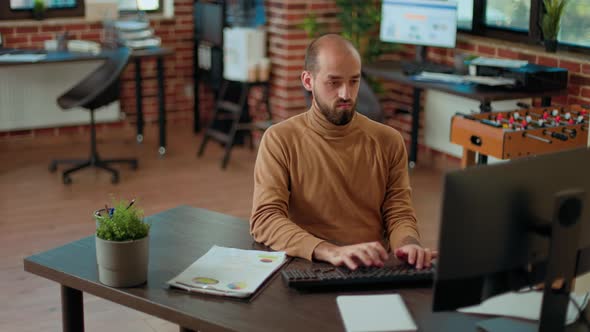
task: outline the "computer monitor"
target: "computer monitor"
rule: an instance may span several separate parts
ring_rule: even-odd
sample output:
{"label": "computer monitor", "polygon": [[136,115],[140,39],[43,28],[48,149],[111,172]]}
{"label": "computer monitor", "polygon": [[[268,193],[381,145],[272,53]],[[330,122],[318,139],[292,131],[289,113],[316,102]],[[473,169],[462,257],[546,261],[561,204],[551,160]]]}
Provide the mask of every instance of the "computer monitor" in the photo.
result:
{"label": "computer monitor", "polygon": [[387,42],[418,45],[420,48],[416,53],[418,61],[424,61],[426,52],[425,46],[431,46],[449,48],[454,48],[456,44],[457,18],[457,4],[455,1],[419,0],[382,0],[382,6],[380,32],[380,40]]}
{"label": "computer monitor", "polygon": [[224,10],[224,5],[216,3],[196,2],[194,5],[194,18],[195,38],[212,44],[212,46],[223,47]]}
{"label": "computer monitor", "polygon": [[[590,150],[584,148],[512,161],[507,163],[468,168],[446,174],[444,183],[441,226],[439,244],[439,258],[434,287],[433,311],[454,310],[461,307],[477,304],[491,296],[543,282],[545,287],[539,325],[541,331],[563,331],[573,276],[590,271],[590,180]],[[551,287],[556,278],[564,278],[565,282],[560,290]]]}

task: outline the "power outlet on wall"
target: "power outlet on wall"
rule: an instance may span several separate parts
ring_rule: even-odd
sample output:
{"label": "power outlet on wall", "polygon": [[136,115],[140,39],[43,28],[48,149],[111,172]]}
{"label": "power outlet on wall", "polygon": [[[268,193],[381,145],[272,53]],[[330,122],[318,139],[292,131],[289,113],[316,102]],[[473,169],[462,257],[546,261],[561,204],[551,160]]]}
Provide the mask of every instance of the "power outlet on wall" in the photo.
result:
{"label": "power outlet on wall", "polygon": [[188,97],[190,98],[194,96],[194,91],[193,93],[194,85],[189,83],[184,86],[184,96]]}

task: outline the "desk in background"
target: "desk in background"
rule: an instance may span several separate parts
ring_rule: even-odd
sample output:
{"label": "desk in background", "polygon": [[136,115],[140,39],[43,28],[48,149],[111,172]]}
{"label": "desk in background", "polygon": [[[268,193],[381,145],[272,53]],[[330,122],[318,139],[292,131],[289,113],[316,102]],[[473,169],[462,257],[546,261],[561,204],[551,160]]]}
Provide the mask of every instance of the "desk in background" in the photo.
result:
{"label": "desk in background", "polygon": [[[159,147],[158,151],[160,155],[164,155],[166,151],[166,124],[165,101],[165,77],[163,59],[166,56],[174,54],[174,50],[156,47],[139,50],[134,50],[131,55],[131,59],[135,62],[136,103],[137,119],[137,141],[141,143],[143,140],[143,132],[144,122],[143,118],[142,91],[142,83],[141,62],[143,58],[156,57],[157,61],[158,96],[159,108],[158,116],[159,130]],[[98,60],[102,60],[106,59],[107,49],[97,54],[87,53],[63,52],[46,52],[31,50],[39,54],[46,54],[45,57],[33,62],[23,59],[22,61],[5,59],[5,61],[0,60],[0,66],[28,65],[85,61]],[[17,50],[22,53],[27,50]]]}
{"label": "desk in background", "polygon": [[[349,292],[302,293],[286,287],[278,274],[270,278],[251,301],[199,294],[193,294],[167,288],[166,282],[182,271],[215,245],[246,249],[261,249],[260,245],[254,242],[249,234],[248,221],[211,211],[182,206],[145,218],[151,224],[150,237],[150,259],[147,285],[131,288],[110,288],[98,282],[94,235],[24,259],[25,270],[61,284],[63,331],[84,331],[83,306],[83,292],[88,293],[180,325],[182,331],[315,331],[345,331],[336,303],[337,295],[397,293],[401,295],[420,331],[476,331],[475,325],[482,317],[454,312],[433,313],[431,309],[432,303],[432,290],[428,288],[414,288]],[[307,266],[312,263],[296,258],[291,264],[299,268]],[[576,323],[567,330],[584,331],[584,324]]]}
{"label": "desk in background", "polygon": [[140,144],[143,140],[143,129],[144,125],[143,112],[143,107],[142,103],[143,99],[141,64],[142,59],[152,57],[156,57],[157,65],[158,99],[159,147],[158,152],[162,157],[166,152],[166,124],[165,101],[165,69],[163,61],[165,56],[173,55],[175,51],[165,48],[155,47],[145,49],[133,50],[131,57],[135,64],[136,105],[137,117],[137,140]]}
{"label": "desk in background", "polygon": [[[388,61],[364,65],[362,69],[365,74],[402,84],[413,86],[412,120],[411,139],[409,155],[409,164],[410,168],[414,167],[417,161],[417,156],[420,102],[422,91],[426,89],[436,90],[458,96],[475,100],[480,102],[480,112],[491,112],[491,102],[524,98],[542,98],[542,106],[549,106],[551,103],[551,96],[567,95],[567,89],[556,90],[536,91],[525,91],[461,83],[449,83],[417,81],[404,74],[399,62]],[[480,155],[480,163],[487,163],[487,156]]]}

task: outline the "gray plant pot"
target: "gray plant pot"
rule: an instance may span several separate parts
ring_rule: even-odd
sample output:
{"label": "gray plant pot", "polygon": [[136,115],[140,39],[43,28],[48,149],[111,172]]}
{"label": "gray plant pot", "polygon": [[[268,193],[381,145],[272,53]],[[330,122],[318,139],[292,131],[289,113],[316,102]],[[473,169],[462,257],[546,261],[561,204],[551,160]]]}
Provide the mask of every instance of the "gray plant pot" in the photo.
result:
{"label": "gray plant pot", "polygon": [[132,241],[109,241],[101,239],[95,236],[99,281],[107,286],[116,287],[130,287],[139,285],[146,282],[147,278],[149,255],[149,235],[141,239]]}

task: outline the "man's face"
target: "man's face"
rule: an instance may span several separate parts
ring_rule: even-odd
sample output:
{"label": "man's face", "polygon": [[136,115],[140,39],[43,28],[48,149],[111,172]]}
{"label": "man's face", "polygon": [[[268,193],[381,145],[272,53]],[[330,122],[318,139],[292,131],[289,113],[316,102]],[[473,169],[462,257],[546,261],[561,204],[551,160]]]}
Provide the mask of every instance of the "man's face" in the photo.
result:
{"label": "man's face", "polygon": [[360,79],[361,65],[357,56],[349,51],[322,49],[318,55],[318,70],[314,73],[310,73],[311,77],[311,89],[313,96],[313,103],[330,122],[336,125],[344,125],[350,122],[355,112]]}

